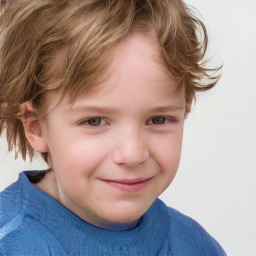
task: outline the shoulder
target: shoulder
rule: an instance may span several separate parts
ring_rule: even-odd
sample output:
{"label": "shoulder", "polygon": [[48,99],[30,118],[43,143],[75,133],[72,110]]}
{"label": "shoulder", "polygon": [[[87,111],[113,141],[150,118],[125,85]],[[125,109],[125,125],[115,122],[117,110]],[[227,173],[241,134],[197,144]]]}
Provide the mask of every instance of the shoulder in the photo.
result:
{"label": "shoulder", "polygon": [[24,212],[26,208],[26,202],[23,197],[23,191],[21,185],[19,180],[8,187],[2,192],[0,194],[1,201],[0,205],[1,215],[0,236],[1,242],[1,255],[30,255],[33,250],[33,253],[35,248],[39,256],[41,251],[37,251],[44,249],[41,247],[45,247],[43,239],[31,228],[31,226],[27,220],[26,215]]}
{"label": "shoulder", "polygon": [[19,180],[8,187],[3,191],[0,194],[0,215],[1,213],[0,228],[1,228],[7,223],[9,222],[17,216],[24,206],[22,203],[23,199],[23,195],[22,190],[19,184]]}
{"label": "shoulder", "polygon": [[28,202],[29,201],[27,198],[29,194],[30,194],[34,196],[35,192],[31,190],[31,187],[33,187],[29,181],[26,175],[26,173],[33,173],[33,171],[28,171],[26,172],[21,172],[17,181],[12,184],[0,193],[0,211],[1,215],[0,222],[0,228],[11,221],[13,219],[21,212],[25,209],[27,208]]}
{"label": "shoulder", "polygon": [[9,222],[2,226],[0,230],[0,242],[1,244],[0,255],[6,256],[27,255],[25,256],[44,255],[66,255],[66,251],[64,250],[62,245],[50,230],[38,221],[31,216],[27,215],[25,212],[21,211],[18,215]]}
{"label": "shoulder", "polygon": [[5,256],[18,255],[49,255],[49,247],[46,241],[42,235],[34,230],[33,227],[22,213],[20,213],[14,218],[9,222],[4,225],[1,229],[1,234],[0,238],[1,246],[1,255]]}
{"label": "shoulder", "polygon": [[207,232],[201,225],[191,218],[187,216],[172,208],[168,207],[168,211],[170,222],[169,238],[170,240],[172,250],[174,255],[182,255],[213,256],[227,255],[222,248],[214,238],[207,233]]}
{"label": "shoulder", "polygon": [[66,253],[62,251],[59,242],[49,230],[38,220],[34,216],[25,194],[24,190],[25,182],[22,182],[22,176],[19,180],[8,187],[2,192],[0,194],[1,199],[0,204],[1,223],[0,228],[0,242],[1,246],[0,251],[0,255],[6,256],[19,255],[24,255],[28,256],[33,255],[52,255],[52,247],[62,255]]}

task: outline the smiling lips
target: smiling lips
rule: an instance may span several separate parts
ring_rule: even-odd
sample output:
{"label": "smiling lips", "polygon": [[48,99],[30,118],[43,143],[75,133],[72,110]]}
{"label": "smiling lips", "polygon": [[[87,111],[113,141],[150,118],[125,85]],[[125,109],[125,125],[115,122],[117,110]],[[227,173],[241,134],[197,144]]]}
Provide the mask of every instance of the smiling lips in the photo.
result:
{"label": "smiling lips", "polygon": [[101,180],[105,183],[110,186],[114,188],[116,188],[124,192],[133,193],[135,193],[141,191],[148,183],[152,178],[152,177],[150,178],[131,179],[113,180]]}

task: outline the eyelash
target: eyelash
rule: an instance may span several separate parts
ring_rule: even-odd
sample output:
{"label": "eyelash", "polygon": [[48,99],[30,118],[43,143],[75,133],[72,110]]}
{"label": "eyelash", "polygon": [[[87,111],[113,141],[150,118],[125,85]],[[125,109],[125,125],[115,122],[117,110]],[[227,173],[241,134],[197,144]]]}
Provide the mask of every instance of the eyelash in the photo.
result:
{"label": "eyelash", "polygon": [[[151,118],[146,123],[146,125],[162,126],[167,124],[170,123],[176,123],[177,121],[176,119],[172,117],[160,116],[156,116]],[[106,124],[108,122],[102,117],[92,117],[81,121],[80,123],[79,121],[79,125],[83,125],[91,127],[100,127]],[[97,121],[96,124],[91,123]],[[155,120],[155,124],[154,122],[153,120]],[[156,119],[158,119],[158,122],[157,121]],[[160,120],[160,123],[157,123],[159,122]],[[104,122],[103,124],[101,123]]]}
{"label": "eyelash", "polygon": [[[104,118],[100,117],[92,117],[87,119],[86,119],[80,122],[79,125],[85,125],[91,127],[97,127],[102,126],[101,123],[103,120],[106,124],[106,120],[105,122]],[[95,125],[90,124],[90,122],[95,121],[97,120],[101,122],[99,123],[101,124]]]}
{"label": "eyelash", "polygon": [[[172,117],[160,116],[156,116],[151,118],[150,119],[149,123],[157,126],[165,125],[169,123],[176,123],[177,121],[176,119]],[[158,121],[161,120],[164,122],[162,123],[154,123],[153,121],[154,119],[158,119]]]}

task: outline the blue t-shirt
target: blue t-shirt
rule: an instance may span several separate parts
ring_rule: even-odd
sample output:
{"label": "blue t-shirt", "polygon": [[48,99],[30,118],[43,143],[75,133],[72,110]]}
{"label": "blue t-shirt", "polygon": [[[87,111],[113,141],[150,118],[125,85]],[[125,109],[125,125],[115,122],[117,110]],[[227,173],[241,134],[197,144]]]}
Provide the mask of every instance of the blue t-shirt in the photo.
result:
{"label": "blue t-shirt", "polygon": [[20,174],[18,181],[13,184],[4,190],[1,194],[1,255],[5,256],[20,255],[28,256],[51,255],[82,255],[91,256],[104,255],[133,256],[142,255],[149,256],[153,255],[206,256],[210,256],[226,255],[221,247],[197,222],[175,210],[166,206],[161,200],[157,199],[145,214],[141,218],[137,226],[131,230],[117,231],[101,229],[90,224],[81,219],[50,196],[39,189],[30,182],[28,177],[35,172],[24,172]]}

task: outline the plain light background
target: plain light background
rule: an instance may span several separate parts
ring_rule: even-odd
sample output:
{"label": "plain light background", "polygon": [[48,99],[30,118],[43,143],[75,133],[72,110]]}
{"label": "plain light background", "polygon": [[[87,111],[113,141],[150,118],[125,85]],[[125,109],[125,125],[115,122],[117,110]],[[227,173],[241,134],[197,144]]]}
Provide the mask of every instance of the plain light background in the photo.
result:
{"label": "plain light background", "polygon": [[[186,0],[201,13],[208,30],[209,38],[209,48],[208,55],[213,57],[213,63],[224,63],[223,75],[215,89],[199,95],[196,105],[185,124],[184,142],[180,167],[177,176],[169,188],[161,197],[166,203],[197,220],[223,247],[230,256],[251,256],[256,255],[256,102],[256,6],[256,0]],[[47,167],[39,158],[31,164],[23,162],[21,158],[14,161],[14,153],[7,154],[7,145],[3,135],[0,139],[0,190],[4,189],[7,185],[16,180],[20,171],[31,169],[42,169]]]}

